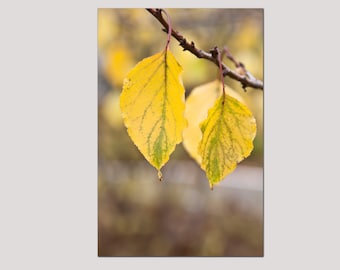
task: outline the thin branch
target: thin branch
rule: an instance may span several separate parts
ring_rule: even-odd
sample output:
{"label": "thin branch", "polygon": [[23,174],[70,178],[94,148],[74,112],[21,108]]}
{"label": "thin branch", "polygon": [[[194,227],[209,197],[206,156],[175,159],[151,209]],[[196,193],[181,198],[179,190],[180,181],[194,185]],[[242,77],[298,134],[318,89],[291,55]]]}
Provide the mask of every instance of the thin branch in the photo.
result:
{"label": "thin branch", "polygon": [[[171,35],[178,41],[180,46],[183,47],[183,51],[190,51],[194,55],[199,58],[203,58],[212,62],[219,67],[220,63],[218,57],[217,49],[216,47],[208,53],[203,50],[196,48],[195,44],[192,40],[190,43],[177,31],[172,28],[171,31]],[[222,62],[223,77],[227,76],[240,82],[244,90],[248,87],[253,87],[251,88],[263,90],[263,82],[255,78],[248,72],[244,75],[242,75],[232,70]],[[165,27],[164,31],[168,34],[169,25],[164,19],[162,15],[162,9],[145,9],[150,13]],[[233,59],[235,62],[240,64],[244,67],[243,63],[240,63]],[[231,55],[229,52],[229,56]]]}

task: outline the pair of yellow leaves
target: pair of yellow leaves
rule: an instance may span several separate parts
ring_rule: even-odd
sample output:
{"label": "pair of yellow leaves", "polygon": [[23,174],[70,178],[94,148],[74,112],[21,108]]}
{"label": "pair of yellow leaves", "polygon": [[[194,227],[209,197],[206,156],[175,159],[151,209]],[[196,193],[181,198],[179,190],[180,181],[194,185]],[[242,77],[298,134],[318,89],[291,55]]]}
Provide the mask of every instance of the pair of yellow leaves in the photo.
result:
{"label": "pair of yellow leaves", "polygon": [[169,159],[177,144],[183,142],[185,148],[193,159],[197,162],[206,173],[211,188],[227,176],[231,172],[235,169],[237,164],[251,153],[256,132],[256,124],[255,119],[249,109],[239,101],[230,95],[223,96],[219,80],[212,82],[194,89],[185,102],[185,90],[180,78],[182,68],[176,60],[170,50],[165,50],[141,61],[130,71],[124,81],[120,101],[120,108],[127,131],[132,140],[149,163],[157,168],[160,180],[162,176],[160,170]]}

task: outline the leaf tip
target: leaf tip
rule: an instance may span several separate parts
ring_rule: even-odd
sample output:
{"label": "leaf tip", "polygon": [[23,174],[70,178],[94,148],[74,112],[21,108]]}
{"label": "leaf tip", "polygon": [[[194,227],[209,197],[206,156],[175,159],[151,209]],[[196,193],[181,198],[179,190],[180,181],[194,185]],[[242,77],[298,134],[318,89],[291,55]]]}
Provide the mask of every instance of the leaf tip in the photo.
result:
{"label": "leaf tip", "polygon": [[158,177],[159,181],[162,181],[163,180],[163,176],[160,170],[158,170]]}
{"label": "leaf tip", "polygon": [[210,182],[209,181],[210,190],[213,191],[213,184]]}

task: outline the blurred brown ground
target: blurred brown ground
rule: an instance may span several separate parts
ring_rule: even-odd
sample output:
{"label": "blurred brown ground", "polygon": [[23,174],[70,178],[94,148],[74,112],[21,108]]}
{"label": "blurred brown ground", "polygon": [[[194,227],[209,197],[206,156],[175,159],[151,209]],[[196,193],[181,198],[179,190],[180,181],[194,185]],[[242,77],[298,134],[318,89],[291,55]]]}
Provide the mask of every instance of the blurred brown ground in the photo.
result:
{"label": "blurred brown ground", "polygon": [[[238,83],[228,80],[226,82],[243,96],[256,117],[258,130],[254,149],[250,157],[243,161],[237,169],[211,191],[204,173],[185,151],[182,144],[178,145],[163,171],[164,181],[158,182],[156,170],[148,164],[131,141],[122,122],[119,110],[119,96],[124,76],[138,61],[163,49],[165,45],[165,35],[159,23],[145,9],[98,9],[98,256],[263,256],[263,91],[249,89],[245,94]],[[263,80],[263,10],[259,9],[232,10],[224,9],[167,9],[172,21],[173,27],[189,39],[194,40],[197,46],[207,51],[214,46],[227,46],[237,59],[245,64],[248,70],[258,78]],[[215,79],[214,66],[210,63],[181,50],[176,40],[172,39],[171,49],[184,70],[183,81],[187,96],[194,87]]]}

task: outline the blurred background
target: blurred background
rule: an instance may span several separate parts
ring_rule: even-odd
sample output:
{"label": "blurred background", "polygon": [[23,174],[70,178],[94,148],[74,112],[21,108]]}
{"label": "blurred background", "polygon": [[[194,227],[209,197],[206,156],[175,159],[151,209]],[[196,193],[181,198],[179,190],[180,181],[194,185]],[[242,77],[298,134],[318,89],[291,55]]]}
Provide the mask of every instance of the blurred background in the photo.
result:
{"label": "blurred background", "polygon": [[[98,9],[98,256],[263,256],[263,91],[249,88],[244,92],[239,83],[227,78],[225,82],[242,96],[256,118],[258,128],[252,154],[238,165],[236,169],[211,191],[204,172],[200,168],[189,156],[181,143],[177,146],[169,161],[162,170],[164,181],[158,182],[157,171],[144,159],[128,136],[120,115],[119,102],[123,79],[129,71],[139,61],[164,49],[166,41],[166,36],[160,23],[144,9]],[[243,63],[256,78],[263,80],[263,9],[166,9],[171,19],[172,27],[183,35],[189,42],[193,40],[198,48],[208,51],[215,46],[222,48],[226,45],[237,60]],[[181,48],[176,40],[172,38],[170,48],[177,60],[184,69],[182,76],[187,97],[194,87],[215,80],[218,72],[217,67],[208,61],[198,58]],[[225,64],[234,69],[233,63],[225,59]]]}

